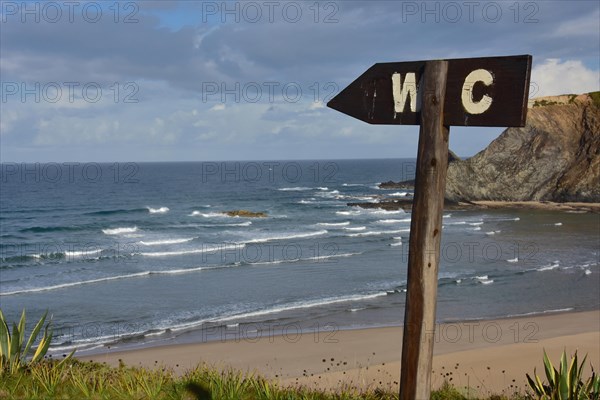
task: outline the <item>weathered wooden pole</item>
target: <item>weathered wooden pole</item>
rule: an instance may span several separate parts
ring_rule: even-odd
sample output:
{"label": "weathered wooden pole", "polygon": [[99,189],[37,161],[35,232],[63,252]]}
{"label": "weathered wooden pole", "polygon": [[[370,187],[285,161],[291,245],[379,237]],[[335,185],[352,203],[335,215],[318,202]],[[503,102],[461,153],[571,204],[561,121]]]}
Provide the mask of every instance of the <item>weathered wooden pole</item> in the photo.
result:
{"label": "weathered wooden pole", "polygon": [[407,288],[401,365],[400,400],[428,400],[430,396],[430,384],[436,316],[436,305],[442,221],[448,159],[449,137],[449,127],[444,126],[444,107],[448,65],[448,61],[427,61],[425,65],[422,93],[420,134],[418,148],[414,198],[413,202],[409,246]]}

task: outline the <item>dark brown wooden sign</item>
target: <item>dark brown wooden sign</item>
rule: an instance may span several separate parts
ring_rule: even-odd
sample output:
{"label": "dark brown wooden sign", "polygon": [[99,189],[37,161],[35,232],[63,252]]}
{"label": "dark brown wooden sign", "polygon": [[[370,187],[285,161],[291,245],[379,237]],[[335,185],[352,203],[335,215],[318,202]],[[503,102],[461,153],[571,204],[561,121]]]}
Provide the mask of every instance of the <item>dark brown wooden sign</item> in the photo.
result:
{"label": "dark brown wooden sign", "polygon": [[518,56],[375,64],[328,103],[329,107],[372,124],[397,124],[420,125],[417,165],[410,231],[406,298],[399,398],[403,400],[430,399],[430,384],[436,317],[436,306],[443,208],[448,160],[449,126],[525,126],[532,56],[527,55]]}
{"label": "dark brown wooden sign", "polygon": [[[496,126],[517,127],[525,125],[532,58],[529,54],[516,56],[456,59],[448,60],[448,67],[443,119],[444,126]],[[421,106],[424,86],[422,80],[426,61],[409,62],[376,63],[335,97],[327,105],[331,108],[371,124],[419,125],[421,121]]]}

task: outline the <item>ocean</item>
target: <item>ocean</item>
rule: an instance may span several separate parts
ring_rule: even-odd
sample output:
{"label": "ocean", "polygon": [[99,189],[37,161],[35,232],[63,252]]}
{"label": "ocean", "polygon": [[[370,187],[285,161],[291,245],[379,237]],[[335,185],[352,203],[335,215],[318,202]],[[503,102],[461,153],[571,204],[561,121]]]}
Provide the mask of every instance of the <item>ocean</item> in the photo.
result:
{"label": "ocean", "polygon": [[[0,307],[9,321],[16,321],[24,308],[30,324],[47,309],[52,316],[55,335],[51,352],[59,354],[77,348],[80,354],[164,344],[219,340],[252,340],[265,335],[284,334],[292,339],[304,334],[333,336],[337,330],[402,324],[404,313],[410,213],[348,207],[347,202],[374,202],[382,197],[399,198],[411,196],[411,190],[382,190],[376,185],[384,181],[414,178],[415,159],[372,160],[262,161],[251,162],[2,164],[0,200]],[[523,210],[463,210],[444,213],[437,313],[438,322],[474,320],[596,309],[600,307],[600,215],[594,214]],[[223,211],[244,210],[266,213],[264,218],[230,217]]]}

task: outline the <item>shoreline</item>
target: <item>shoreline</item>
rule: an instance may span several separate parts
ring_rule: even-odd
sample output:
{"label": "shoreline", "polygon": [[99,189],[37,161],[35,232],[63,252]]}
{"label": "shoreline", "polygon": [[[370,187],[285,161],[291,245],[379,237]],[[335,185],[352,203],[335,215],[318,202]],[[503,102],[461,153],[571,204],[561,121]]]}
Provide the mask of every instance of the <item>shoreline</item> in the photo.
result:
{"label": "shoreline", "polygon": [[[578,213],[589,213],[600,214],[600,203],[571,202],[533,201],[492,201],[488,200],[466,201],[453,202],[446,200],[444,206],[444,211],[465,210],[481,210],[485,209],[504,210],[532,210],[555,211]],[[412,208],[412,197],[404,199],[396,199],[383,196],[377,203],[352,202],[346,204],[348,206],[369,209],[378,208],[390,211],[401,209],[409,213]]]}
{"label": "shoreline", "polygon": [[568,202],[562,202],[562,203],[547,201],[473,201],[472,203],[482,208],[499,209],[534,209],[554,211],[577,212],[583,212],[600,213],[600,203]]}
{"label": "shoreline", "polygon": [[[402,327],[391,327],[315,332],[290,331],[283,335],[270,335],[261,337],[183,344],[176,343],[123,351],[110,351],[77,358],[83,361],[92,360],[117,367],[121,361],[129,366],[162,367],[172,368],[176,374],[182,374],[200,364],[206,364],[219,369],[233,368],[241,371],[256,372],[285,386],[301,385],[328,390],[334,390],[349,386],[363,389],[377,387],[396,391],[399,379]],[[534,368],[543,372],[542,359],[544,348],[553,360],[557,360],[564,347],[569,355],[578,348],[580,356],[587,353],[588,359],[596,368],[600,365],[600,310],[593,310],[517,317],[489,320],[474,320],[436,324],[432,384],[438,388],[446,378],[456,385],[488,390],[492,394],[506,389],[526,387],[525,372],[532,373]],[[584,371],[591,371],[588,364]]]}

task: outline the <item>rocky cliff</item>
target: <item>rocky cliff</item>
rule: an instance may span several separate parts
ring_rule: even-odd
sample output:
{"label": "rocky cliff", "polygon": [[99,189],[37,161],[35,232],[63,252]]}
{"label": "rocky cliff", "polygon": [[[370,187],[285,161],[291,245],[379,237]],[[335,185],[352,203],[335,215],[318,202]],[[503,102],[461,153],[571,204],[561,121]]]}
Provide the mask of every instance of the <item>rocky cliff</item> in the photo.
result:
{"label": "rocky cliff", "polygon": [[508,128],[484,150],[469,159],[454,160],[449,163],[445,198],[452,201],[475,201],[480,200],[513,201],[594,202],[600,202],[600,109],[599,92],[586,95],[547,97],[539,101],[532,101],[525,128]]}

